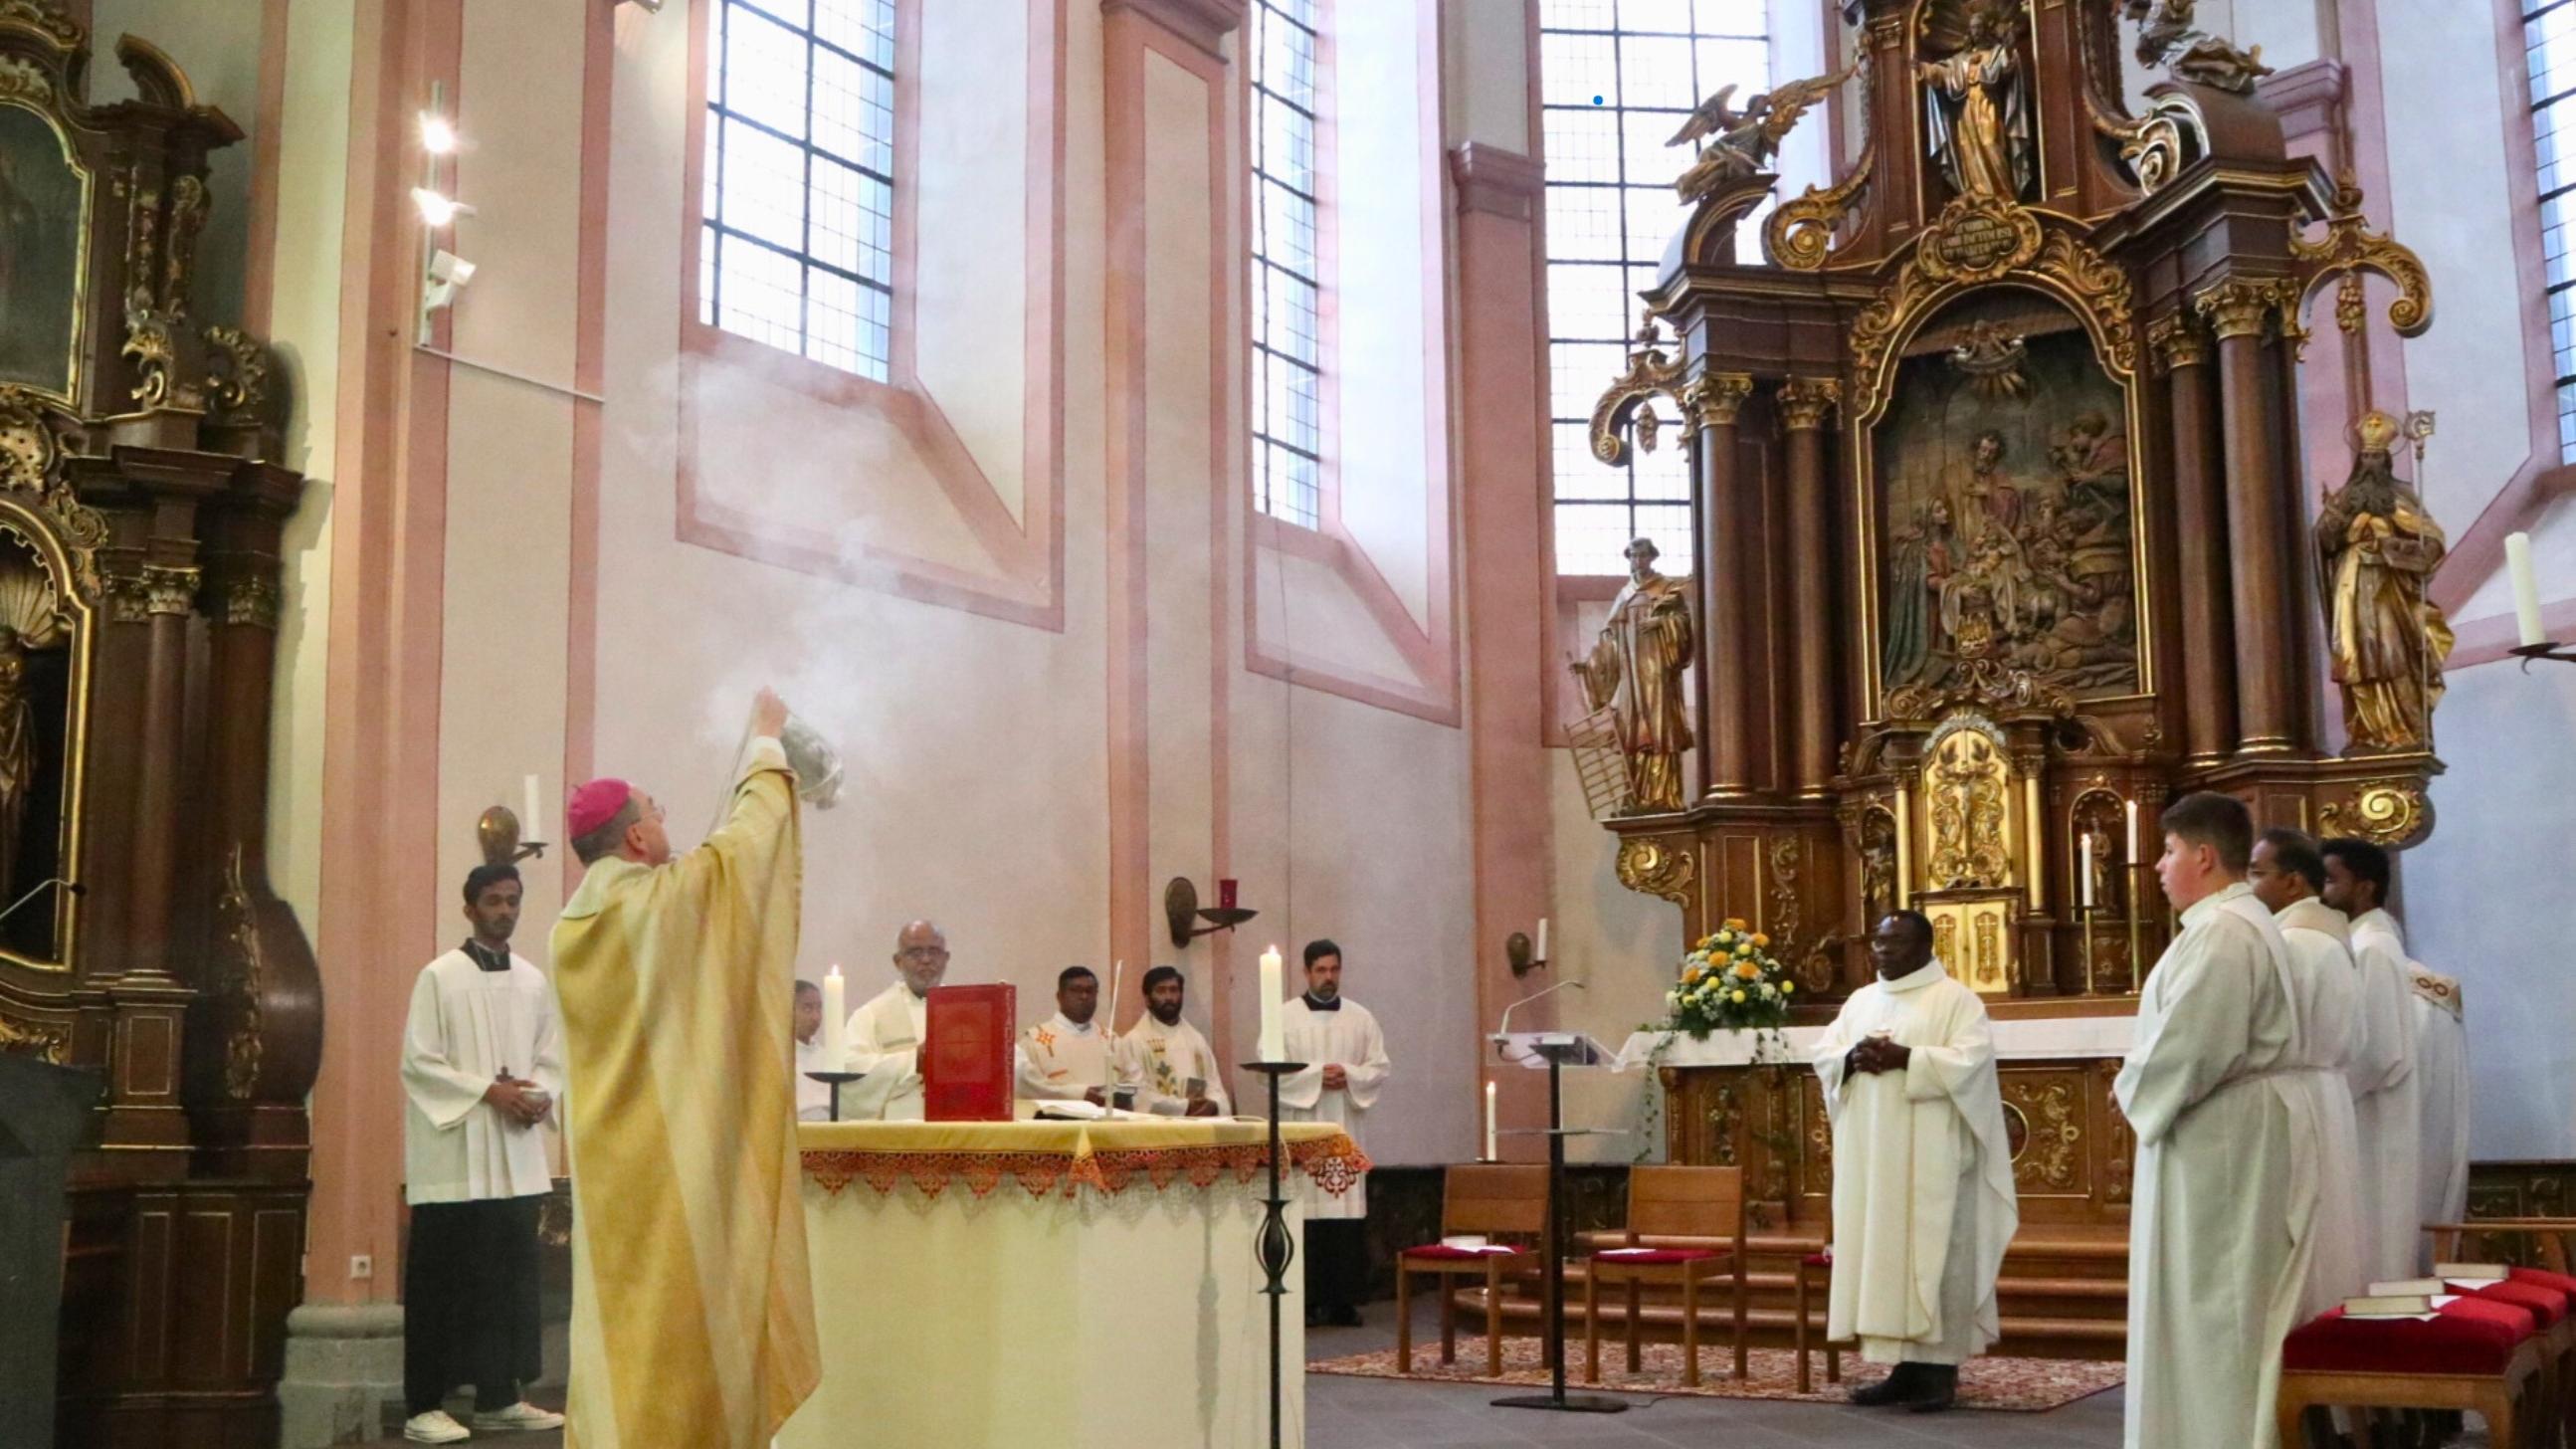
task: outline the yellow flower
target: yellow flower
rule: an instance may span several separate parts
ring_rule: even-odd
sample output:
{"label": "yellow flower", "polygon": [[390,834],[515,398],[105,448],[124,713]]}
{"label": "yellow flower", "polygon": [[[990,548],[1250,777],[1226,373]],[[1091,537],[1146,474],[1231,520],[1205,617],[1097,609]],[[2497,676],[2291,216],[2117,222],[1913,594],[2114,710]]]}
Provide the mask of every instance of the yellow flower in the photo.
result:
{"label": "yellow flower", "polygon": [[1733,974],[1739,978],[1752,979],[1758,977],[1759,971],[1757,967],[1748,962],[1739,964],[1733,968]]}
{"label": "yellow flower", "polygon": [[1737,1004],[1742,1004],[1747,1000],[1744,991],[1738,990],[1731,994],[1732,1001]]}
{"label": "yellow flower", "polygon": [[1742,931],[1746,929],[1747,923],[1741,918],[1730,918],[1725,919],[1723,923],[1726,928],[1731,931]]}
{"label": "yellow flower", "polygon": [[1751,943],[1757,948],[1766,948],[1770,943],[1770,938],[1765,933],[1755,932],[1750,937]]}
{"label": "yellow flower", "polygon": [[1789,993],[1794,990],[1794,982],[1784,981],[1780,983],[1780,990],[1784,995]]}

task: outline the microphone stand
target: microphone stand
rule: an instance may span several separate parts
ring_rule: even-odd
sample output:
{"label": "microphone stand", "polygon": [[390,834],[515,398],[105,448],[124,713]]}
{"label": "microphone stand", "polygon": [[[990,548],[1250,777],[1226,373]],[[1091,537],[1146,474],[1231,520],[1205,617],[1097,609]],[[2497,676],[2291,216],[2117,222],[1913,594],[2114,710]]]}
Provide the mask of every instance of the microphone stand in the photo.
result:
{"label": "microphone stand", "polygon": [[[1547,1061],[1549,1082],[1548,1165],[1548,1197],[1544,1231],[1544,1262],[1542,1268],[1542,1332],[1544,1355],[1551,1375],[1548,1393],[1505,1396],[1491,1401],[1493,1406],[1585,1413],[1618,1413],[1630,1406],[1613,1396],[1567,1393],[1563,1312],[1565,1239],[1564,1208],[1565,1131],[1562,1114],[1561,1067],[1568,1047],[1542,1044],[1534,1049]],[[1494,1036],[1500,1050],[1513,1009],[1565,988],[1589,989],[1581,979],[1559,982],[1507,1006]],[[1488,1303],[1487,1314],[1499,1313],[1499,1304]]]}

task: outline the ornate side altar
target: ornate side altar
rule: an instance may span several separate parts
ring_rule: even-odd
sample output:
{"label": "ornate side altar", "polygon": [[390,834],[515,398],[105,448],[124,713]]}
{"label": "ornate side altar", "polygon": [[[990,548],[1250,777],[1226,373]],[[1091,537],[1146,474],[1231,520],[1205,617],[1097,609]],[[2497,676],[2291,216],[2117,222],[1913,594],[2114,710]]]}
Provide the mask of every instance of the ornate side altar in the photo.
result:
{"label": "ornate side altar", "polygon": [[129,35],[115,49],[138,98],[91,106],[86,30],[49,0],[0,0],[0,908],[0,1048],[105,1073],[91,1144],[73,1158],[63,1320],[59,1442],[86,1445],[229,1445],[273,1440],[285,1314],[299,1297],[308,1139],[304,1101],[319,1061],[321,1004],[311,946],[267,884],[264,857],[272,677],[279,620],[279,536],[304,480],[281,465],[266,346],[196,308],[196,241],[210,211],[207,154],[242,137],[161,51]]}
{"label": "ornate side altar", "polygon": [[[2356,193],[2285,153],[2278,119],[2251,95],[2260,60],[2192,27],[2189,0],[2128,0],[2140,60],[2167,70],[2136,115],[2122,101],[2119,0],[1852,0],[1860,152],[1832,183],[1781,201],[1761,229],[1766,265],[1737,264],[1734,234],[1771,190],[1770,152],[1833,76],[1784,87],[1710,142],[1689,174],[1647,328],[1593,413],[1592,447],[1609,464],[1678,430],[1692,462],[1699,576],[1685,585],[1696,615],[1694,776],[1678,809],[1631,797],[1609,816],[1622,883],[1679,907],[1689,939],[1741,917],[1798,976],[1802,1020],[1821,1021],[1866,974],[1867,923],[1902,905],[1932,917],[1939,953],[2003,1021],[2124,1014],[2173,925],[2152,873],[2158,810],[2179,792],[2210,788],[2243,797],[2262,821],[2410,846],[2430,831],[2431,721],[2448,634],[2421,589],[2442,537],[2391,465],[2392,420],[2357,416],[2354,476],[2312,518],[2298,473],[2297,383],[2311,297],[2332,288],[2336,326],[2363,325],[2365,271],[2395,284],[2389,322],[2410,337],[2432,321],[2426,276],[2407,250],[2364,229]],[[2117,1053],[2080,1053],[2008,1069],[2024,1188],[2064,1202],[2025,1221],[2124,1220],[2126,1135],[2106,1092]],[[1792,1223],[1821,1211],[1823,1131],[1808,1078],[1795,1105],[1767,1101],[1788,1079],[1750,1068],[1666,1064],[1674,1160],[1760,1162]]]}

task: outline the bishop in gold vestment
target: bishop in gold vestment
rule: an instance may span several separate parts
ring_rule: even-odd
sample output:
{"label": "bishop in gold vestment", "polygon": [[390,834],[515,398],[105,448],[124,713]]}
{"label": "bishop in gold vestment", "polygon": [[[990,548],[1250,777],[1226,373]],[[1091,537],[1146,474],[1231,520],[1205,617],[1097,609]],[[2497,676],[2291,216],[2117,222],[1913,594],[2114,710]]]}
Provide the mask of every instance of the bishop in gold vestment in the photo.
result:
{"label": "bishop in gold vestment", "polygon": [[760,1449],[820,1380],[799,1183],[787,1000],[797,943],[801,860],[794,778],[775,735],[785,709],[764,694],[760,726],[724,824],[697,848],[673,858],[651,798],[616,781],[594,782],[573,798],[569,834],[590,868],[553,933],[552,949],[567,1052],[575,1242],[567,1442],[574,1449]]}

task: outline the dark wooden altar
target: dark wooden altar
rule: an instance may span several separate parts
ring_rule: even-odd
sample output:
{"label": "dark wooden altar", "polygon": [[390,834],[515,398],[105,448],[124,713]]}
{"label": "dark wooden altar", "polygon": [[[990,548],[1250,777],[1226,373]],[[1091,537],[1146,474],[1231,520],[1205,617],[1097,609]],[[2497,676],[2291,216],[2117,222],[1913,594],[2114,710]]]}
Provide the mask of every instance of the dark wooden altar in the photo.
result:
{"label": "dark wooden altar", "polygon": [[268,887],[264,854],[272,683],[279,615],[279,535],[304,479],[280,465],[270,357],[263,343],[194,308],[195,247],[210,206],[207,156],[242,135],[156,47],[128,36],[115,49],[140,98],[95,108],[86,101],[90,43],[82,26],[45,0],[0,0],[0,905],[19,902],[0,922],[0,1049],[103,1070],[108,1084],[91,1143],[72,1162],[57,1439],[63,1445],[249,1445],[273,1442],[285,1314],[299,1297],[308,1147],[305,1105],[322,1041],[318,979],[306,935]]}
{"label": "dark wooden altar", "polygon": [[[2331,291],[2333,326],[2362,325],[2365,271],[2395,284],[2389,321],[2410,336],[2431,322],[2430,291],[2411,253],[2363,229],[2357,196],[2284,149],[2279,120],[2252,95],[2258,63],[2157,5],[2133,34],[2143,58],[2168,68],[2137,115],[2122,100],[2119,0],[1852,0],[1847,116],[1866,141],[1832,184],[1782,199],[1760,227],[1766,266],[1736,263],[1736,234],[1775,183],[1758,119],[1704,150],[1650,306],[1655,320],[1594,412],[1593,449],[1607,463],[1675,428],[1692,454],[1698,556],[1695,785],[1682,809],[1611,817],[1622,883],[1675,903],[1693,940],[1731,916],[1767,932],[1818,1022],[1867,975],[1865,924],[1901,904],[1932,916],[1942,957],[2003,1018],[2125,1011],[2173,925],[2154,879],[2158,810],[2180,792],[2209,788],[2243,797],[2259,820],[2408,846],[2430,831],[2431,745],[2337,753],[2327,707],[2323,611],[2297,429],[2297,378],[2312,297]],[[2111,1226],[2125,1219],[2128,1145],[2103,1060],[2010,1064],[2026,1222]],[[1795,1221],[1822,1215],[1828,1141],[1812,1093],[1757,1069],[1669,1072],[1674,1160],[1744,1162]],[[1803,84],[1774,91],[1777,129],[1794,123]]]}

